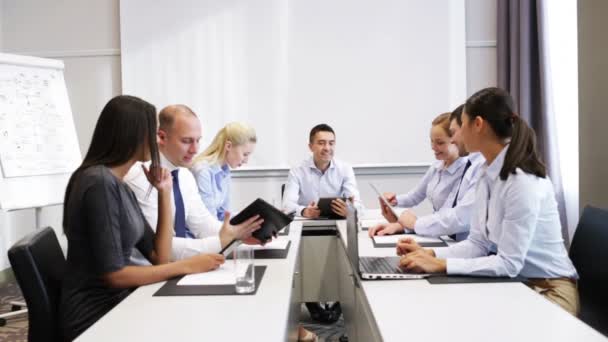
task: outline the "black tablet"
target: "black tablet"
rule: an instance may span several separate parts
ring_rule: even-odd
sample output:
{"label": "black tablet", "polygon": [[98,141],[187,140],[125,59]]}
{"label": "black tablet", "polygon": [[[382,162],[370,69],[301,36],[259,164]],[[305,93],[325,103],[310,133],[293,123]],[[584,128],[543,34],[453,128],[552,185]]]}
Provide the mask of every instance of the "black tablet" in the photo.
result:
{"label": "black tablet", "polygon": [[[344,217],[337,214],[332,211],[331,206],[331,202],[334,200],[339,198],[340,197],[323,197],[325,198],[320,198],[317,204],[317,206],[320,210],[320,214],[321,218],[338,219],[344,219]],[[348,200],[345,198],[340,198],[342,200],[345,202]]]}
{"label": "black tablet", "polygon": [[262,199],[258,198],[230,220],[230,224],[237,225],[258,214],[264,221],[261,228],[254,232],[253,232],[252,236],[262,242],[268,241],[278,234],[278,232],[293,221],[292,216],[291,218],[280,210],[276,208]]}

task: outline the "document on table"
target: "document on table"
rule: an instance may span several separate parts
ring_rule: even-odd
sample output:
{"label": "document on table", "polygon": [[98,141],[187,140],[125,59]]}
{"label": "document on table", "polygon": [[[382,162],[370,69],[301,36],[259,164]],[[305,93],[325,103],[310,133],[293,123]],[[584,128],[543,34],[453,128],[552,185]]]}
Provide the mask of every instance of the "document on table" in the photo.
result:
{"label": "document on table", "polygon": [[374,241],[378,244],[392,244],[390,243],[396,244],[400,240],[407,237],[412,239],[419,243],[440,243],[444,241],[439,238],[421,236],[413,234],[395,234],[397,235],[373,236]]}
{"label": "document on table", "polygon": [[294,218],[294,221],[303,221],[310,220],[309,218],[301,216],[296,215]]}
{"label": "document on table", "polygon": [[[178,286],[207,285],[236,285],[235,264],[234,260],[228,260],[217,269],[212,271],[187,275],[180,279],[177,284]],[[243,264],[239,264],[239,273],[245,273],[247,265]]]}
{"label": "document on table", "polygon": [[361,227],[364,228],[370,228],[378,224],[387,223],[387,221],[383,218],[376,218],[372,219],[362,219],[361,222]]}
{"label": "document on table", "polygon": [[287,238],[280,237],[272,240],[271,242],[267,243],[263,246],[259,245],[241,245],[240,249],[241,248],[250,248],[256,250],[285,250],[290,240],[291,239]]}

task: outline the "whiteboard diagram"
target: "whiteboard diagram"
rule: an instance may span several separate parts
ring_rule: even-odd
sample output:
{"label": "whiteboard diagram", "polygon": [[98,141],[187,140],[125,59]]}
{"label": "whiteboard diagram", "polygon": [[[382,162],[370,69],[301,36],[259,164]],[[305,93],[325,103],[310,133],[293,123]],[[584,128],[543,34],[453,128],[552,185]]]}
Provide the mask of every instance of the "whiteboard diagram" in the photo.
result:
{"label": "whiteboard diagram", "polygon": [[0,210],[15,210],[61,204],[70,175],[80,164],[81,156],[64,77],[64,66],[63,61],[0,53]]}
{"label": "whiteboard diagram", "polygon": [[60,69],[6,64],[0,64],[0,161],[4,178],[70,173],[80,164],[80,153],[62,72]]}

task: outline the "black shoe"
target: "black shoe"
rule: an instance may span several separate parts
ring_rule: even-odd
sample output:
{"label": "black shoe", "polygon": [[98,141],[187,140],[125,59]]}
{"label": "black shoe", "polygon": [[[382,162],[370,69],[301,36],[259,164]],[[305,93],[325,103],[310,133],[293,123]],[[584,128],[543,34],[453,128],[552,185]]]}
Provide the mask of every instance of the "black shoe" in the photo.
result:
{"label": "black shoe", "polygon": [[339,317],[342,315],[342,311],[341,307],[340,302],[334,302],[329,308],[333,313]]}
{"label": "black shoe", "polygon": [[305,304],[310,314],[311,319],[316,322],[324,323],[326,314],[325,313],[325,308],[318,302],[306,302]]}
{"label": "black shoe", "polygon": [[328,324],[332,324],[338,321],[340,318],[342,314],[342,310],[339,302],[334,302],[332,305],[327,307],[328,316],[327,318],[327,322]]}
{"label": "black shoe", "polygon": [[[337,315],[329,306],[324,306],[324,303],[312,302],[305,303],[308,310],[313,321],[323,324],[331,324],[336,322],[339,318],[341,313],[341,309]],[[334,303],[333,307],[338,303]]]}
{"label": "black shoe", "polygon": [[345,335],[341,335],[343,336],[339,337],[339,342],[348,342],[348,337]]}

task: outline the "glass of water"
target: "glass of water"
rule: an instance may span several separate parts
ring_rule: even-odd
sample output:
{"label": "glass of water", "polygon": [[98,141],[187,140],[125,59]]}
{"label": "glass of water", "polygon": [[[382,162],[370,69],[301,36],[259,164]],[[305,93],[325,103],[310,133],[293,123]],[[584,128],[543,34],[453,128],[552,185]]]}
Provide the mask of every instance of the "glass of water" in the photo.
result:
{"label": "glass of water", "polygon": [[255,292],[255,284],[254,249],[246,245],[242,245],[235,251],[234,255],[236,284],[236,292],[240,294]]}

